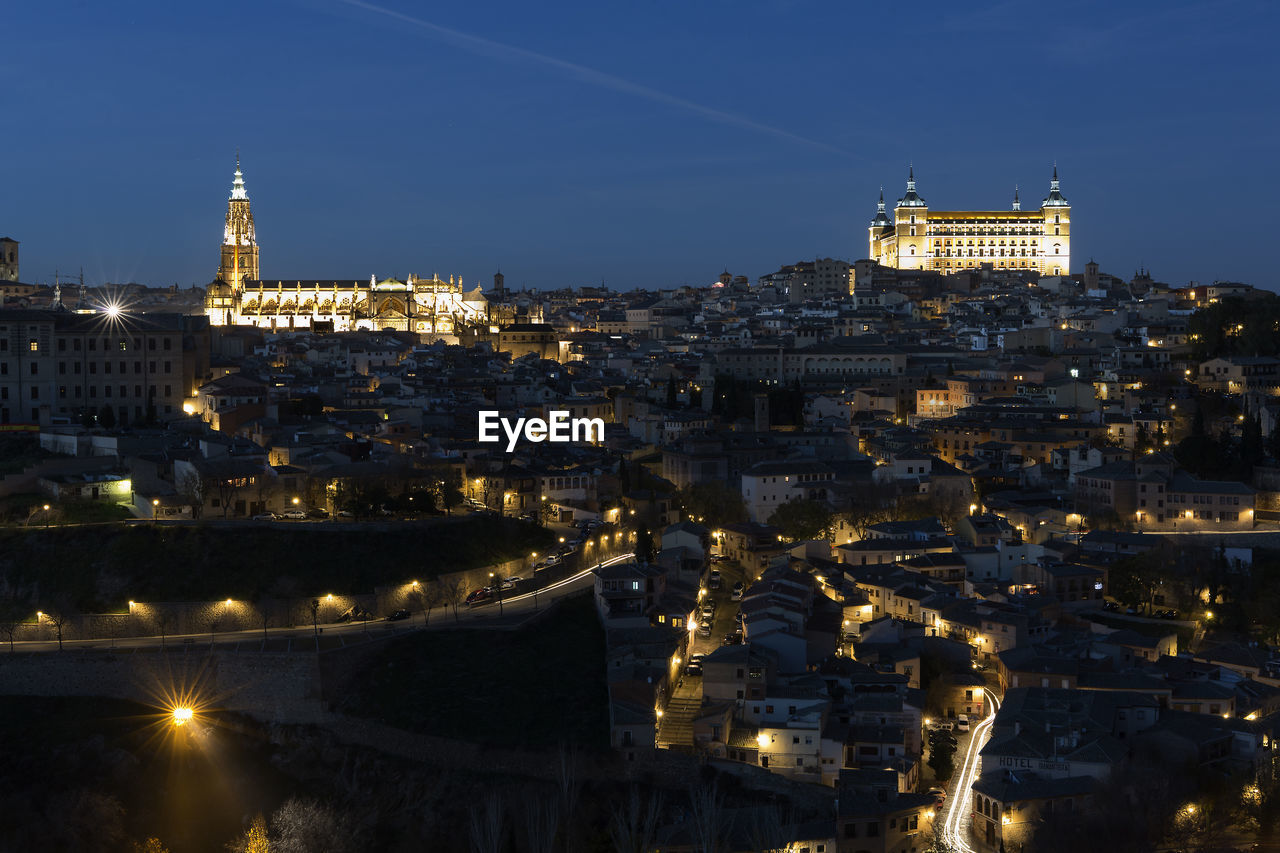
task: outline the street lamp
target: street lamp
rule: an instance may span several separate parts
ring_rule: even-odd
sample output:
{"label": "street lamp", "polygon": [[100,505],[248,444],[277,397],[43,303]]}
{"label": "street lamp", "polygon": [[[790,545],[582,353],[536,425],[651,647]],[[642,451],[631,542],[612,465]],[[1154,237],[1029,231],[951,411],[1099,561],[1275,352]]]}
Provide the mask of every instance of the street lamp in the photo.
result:
{"label": "street lamp", "polygon": [[174,726],[180,727],[191,721],[194,715],[193,709],[188,706],[180,706],[174,708],[172,714],[172,722]]}
{"label": "street lamp", "polygon": [[498,601],[500,610],[500,616],[503,614],[503,605],[501,585],[501,580],[497,578],[494,572],[490,572],[489,576],[491,580],[491,588],[493,589]]}
{"label": "street lamp", "polygon": [[153,513],[153,525],[158,517],[158,509],[160,502],[158,498],[152,499]]}
{"label": "street lamp", "polygon": [[46,530],[49,526],[49,522],[50,504],[43,504],[43,511],[45,520],[45,524]]}

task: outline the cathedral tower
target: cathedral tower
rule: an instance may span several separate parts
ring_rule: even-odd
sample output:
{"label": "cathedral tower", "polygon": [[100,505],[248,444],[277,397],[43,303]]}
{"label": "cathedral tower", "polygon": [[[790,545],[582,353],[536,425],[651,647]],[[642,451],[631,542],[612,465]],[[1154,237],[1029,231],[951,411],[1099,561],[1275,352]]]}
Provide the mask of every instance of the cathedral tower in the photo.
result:
{"label": "cathedral tower", "polygon": [[234,294],[240,294],[243,290],[242,283],[246,280],[259,280],[259,261],[253,217],[237,155],[233,184],[227,207],[218,278],[230,286]]}

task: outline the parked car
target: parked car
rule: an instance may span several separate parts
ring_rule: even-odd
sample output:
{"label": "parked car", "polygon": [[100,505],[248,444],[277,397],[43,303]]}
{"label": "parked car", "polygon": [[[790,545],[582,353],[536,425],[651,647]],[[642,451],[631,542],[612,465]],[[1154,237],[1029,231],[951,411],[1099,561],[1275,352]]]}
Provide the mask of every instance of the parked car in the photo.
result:
{"label": "parked car", "polygon": [[712,568],[709,574],[708,581],[708,586],[712,589],[721,589],[722,579],[720,570]]}
{"label": "parked car", "polygon": [[252,516],[252,520],[259,521],[271,521],[277,519],[277,515],[272,512],[265,512]]}
{"label": "parked car", "polygon": [[927,790],[928,794],[938,800],[945,800],[946,796],[946,790],[940,787],[933,787]]}
{"label": "parked car", "polygon": [[689,663],[695,663],[702,664],[706,657],[705,653],[694,653],[689,656]]}
{"label": "parked car", "polygon": [[968,732],[970,729],[970,722],[966,714],[961,714],[957,716],[956,725],[956,729],[961,732]]}
{"label": "parked car", "polygon": [[354,518],[354,513],[348,510],[340,510],[337,514],[338,517],[344,519],[350,519]]}
{"label": "parked car", "polygon": [[405,620],[410,618],[410,612],[405,609],[399,609],[389,614],[386,618],[387,621],[398,621]]}
{"label": "parked car", "polygon": [[515,588],[515,586],[523,581],[523,579],[519,577],[510,577],[503,580],[501,584],[501,588],[504,592]]}
{"label": "parked car", "polygon": [[465,602],[469,605],[475,605],[480,604],[492,598],[493,594],[491,588],[485,587],[473,591],[467,597]]}
{"label": "parked car", "polygon": [[[743,590],[739,588],[734,588],[731,593],[731,601],[738,602],[742,600],[743,596]],[[738,585],[740,588],[741,584]]]}
{"label": "parked car", "polygon": [[284,518],[296,520],[305,520],[307,517],[307,511],[300,509],[292,509],[284,511],[283,515]]}
{"label": "parked car", "polygon": [[547,566],[556,565],[561,562],[561,557],[557,554],[552,554],[547,557],[546,562]]}
{"label": "parked car", "polygon": [[323,509],[315,508],[307,511],[308,516],[314,519],[325,520],[329,518],[330,516],[329,512]]}
{"label": "parked car", "polygon": [[949,720],[942,720],[936,721],[931,725],[931,729],[951,732],[954,727],[954,722]]}
{"label": "parked car", "polygon": [[722,645],[740,645],[743,641],[743,635],[739,632],[735,632],[730,634],[725,635],[723,641]]}
{"label": "parked car", "polygon": [[702,676],[702,665],[701,661],[696,662],[690,661],[686,668],[687,674],[693,676]]}
{"label": "parked car", "polygon": [[704,638],[710,638],[712,633],[712,624],[708,621],[702,621],[698,628],[698,635]]}
{"label": "parked car", "polygon": [[1118,603],[1114,601],[1106,601],[1104,604],[1104,609],[1108,611],[1118,611],[1119,607]]}

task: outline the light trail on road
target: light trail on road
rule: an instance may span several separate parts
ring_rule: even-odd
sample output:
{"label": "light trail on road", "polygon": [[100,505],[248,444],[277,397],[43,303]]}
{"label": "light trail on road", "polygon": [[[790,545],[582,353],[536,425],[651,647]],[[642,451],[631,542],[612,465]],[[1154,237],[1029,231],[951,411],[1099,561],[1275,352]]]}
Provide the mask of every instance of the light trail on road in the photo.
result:
{"label": "light trail on road", "polygon": [[573,575],[556,582],[534,592],[524,593],[503,599],[504,603],[508,604],[532,599],[537,595],[546,595],[564,587],[571,585],[588,576],[598,568],[610,566],[626,561],[634,559],[634,555],[626,554],[613,557],[581,570]]}
{"label": "light trail on road", "polygon": [[949,804],[943,827],[943,838],[962,853],[975,853],[974,849],[968,842],[961,830],[961,823],[966,809],[970,808],[970,790],[976,774],[984,739],[991,729],[1000,706],[1000,701],[991,690],[984,691],[984,697],[992,703],[992,712],[973,728],[965,758],[954,794]]}

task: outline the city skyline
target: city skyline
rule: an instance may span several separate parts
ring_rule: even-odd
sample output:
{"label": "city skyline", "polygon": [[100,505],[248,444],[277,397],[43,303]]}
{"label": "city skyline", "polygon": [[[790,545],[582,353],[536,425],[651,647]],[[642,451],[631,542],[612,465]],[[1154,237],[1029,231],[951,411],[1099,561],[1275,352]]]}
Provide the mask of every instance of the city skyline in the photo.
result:
{"label": "city skyline", "polygon": [[[278,278],[459,274],[470,287],[503,270],[512,289],[606,284],[616,289],[710,284],[723,268],[753,278],[798,259],[865,257],[867,229],[881,185],[890,201],[902,194],[908,162],[929,202],[941,208],[1007,209],[1017,184],[1026,200],[1043,196],[1054,161],[1078,215],[1072,273],[1091,258],[1122,277],[1142,266],[1169,283],[1237,279],[1270,289],[1263,220],[1245,217],[1237,226],[1237,249],[1225,251],[1201,235],[1206,210],[1224,212],[1232,193],[1274,184],[1276,120],[1253,109],[1271,86],[1266,52],[1247,49],[1275,11],[1259,4],[1140,8],[1100,26],[1090,4],[1049,12],[996,5],[966,16],[947,13],[908,20],[885,10],[820,10],[795,4],[685,10],[677,21],[626,11],[563,7],[541,16],[519,9],[448,11],[437,21],[406,7],[349,2],[246,7],[226,15],[187,9],[120,20],[95,11],[18,11],[14,26],[31,34],[9,58],[13,116],[36,131],[14,141],[1,231],[23,243],[23,278],[37,283],[84,272],[87,282],[206,285],[217,271],[216,239],[237,147],[259,221],[263,276]],[[1010,68],[1031,63],[1044,72],[1001,76],[992,90],[974,56],[1003,50]],[[937,80],[972,62],[955,94],[938,92]],[[854,34],[827,44],[812,33],[843,30]],[[897,103],[918,105],[905,126]],[[1186,210],[1186,216],[1150,216],[1152,211]],[[758,50],[766,34],[775,52]]]}

